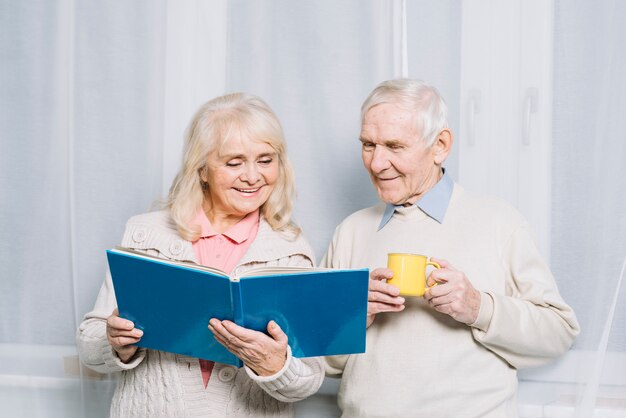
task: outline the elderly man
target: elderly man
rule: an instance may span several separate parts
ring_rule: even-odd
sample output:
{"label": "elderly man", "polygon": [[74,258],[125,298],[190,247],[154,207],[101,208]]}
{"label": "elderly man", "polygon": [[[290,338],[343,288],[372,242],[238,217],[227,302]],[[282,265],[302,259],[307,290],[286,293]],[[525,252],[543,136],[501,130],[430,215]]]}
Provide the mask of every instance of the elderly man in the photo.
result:
{"label": "elderly man", "polygon": [[[529,225],[517,211],[501,200],[475,195],[453,182],[442,166],[452,147],[453,139],[447,124],[447,107],[435,88],[419,81],[403,79],[383,82],[371,93],[362,106],[362,160],[383,203],[356,212],[343,221],[337,228],[322,265],[335,268],[369,267],[371,271],[368,311],[367,353],[358,355],[328,357],[326,361],[327,375],[343,377],[338,398],[344,417],[516,417],[517,368],[541,365],[562,354],[570,347],[579,329],[574,313],[560,296],[552,275],[532,240]],[[385,267],[388,253],[414,253],[428,255],[442,267],[430,273],[424,298],[399,296],[399,288],[385,282],[394,275]]]}

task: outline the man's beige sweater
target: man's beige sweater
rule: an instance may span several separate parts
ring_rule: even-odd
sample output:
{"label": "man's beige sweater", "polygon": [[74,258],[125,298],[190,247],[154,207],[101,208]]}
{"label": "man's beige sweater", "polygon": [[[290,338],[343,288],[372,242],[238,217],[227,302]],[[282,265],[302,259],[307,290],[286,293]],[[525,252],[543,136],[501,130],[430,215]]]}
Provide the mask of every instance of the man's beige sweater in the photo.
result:
{"label": "man's beige sweater", "polygon": [[343,374],[338,399],[344,417],[482,417],[516,417],[517,368],[541,365],[560,355],[569,348],[579,330],[574,312],[561,298],[552,275],[532,240],[528,225],[518,212],[503,201],[472,195],[456,184],[442,224],[429,217],[416,206],[398,209],[387,225],[377,231],[384,209],[381,204],[354,213],[338,226],[322,265],[337,268],[386,267],[387,253],[396,252],[416,253],[444,259],[463,272],[481,293],[481,306],[477,321],[471,326],[460,323],[428,306],[423,298],[408,298],[403,312],[378,314],[367,332],[366,354],[326,358],[328,375]]}

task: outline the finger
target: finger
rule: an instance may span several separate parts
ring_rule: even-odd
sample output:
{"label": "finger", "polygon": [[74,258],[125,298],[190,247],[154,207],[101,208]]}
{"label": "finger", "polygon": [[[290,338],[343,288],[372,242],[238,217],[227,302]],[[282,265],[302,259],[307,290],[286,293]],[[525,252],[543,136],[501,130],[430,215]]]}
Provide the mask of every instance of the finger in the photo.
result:
{"label": "finger", "polygon": [[369,291],[378,292],[386,294],[394,297],[399,295],[400,289],[396,286],[383,282],[375,280],[369,280]]}
{"label": "finger", "polygon": [[373,315],[384,312],[399,312],[405,309],[405,305],[395,305],[383,303],[375,302],[368,303],[368,307],[367,311],[368,315]]}
{"label": "finger", "polygon": [[374,313],[387,312],[395,312],[403,310],[405,306],[403,303],[388,303],[380,301],[368,301],[367,312],[370,314]]}
{"label": "finger", "polygon": [[427,286],[431,287],[436,284],[442,284],[454,281],[460,277],[459,272],[457,271],[442,267],[441,269],[436,269],[430,272],[427,279]]}
{"label": "finger", "polygon": [[231,321],[225,320],[227,321],[222,321],[222,326],[234,337],[240,341],[236,344],[243,346],[246,343],[250,344],[254,342],[261,343],[269,337],[266,334],[262,332],[240,326]]}
{"label": "finger", "polygon": [[426,288],[424,296],[425,300],[430,303],[430,301],[434,298],[440,297],[448,295],[452,295],[454,291],[454,287],[449,284],[449,282],[440,282],[436,282],[432,285]]}
{"label": "finger", "polygon": [[133,322],[113,316],[112,316],[107,319],[107,324],[106,329],[107,337],[112,337],[125,336],[139,338],[143,336],[143,332],[141,329],[135,328]]}
{"label": "finger", "polygon": [[215,339],[227,348],[231,347],[232,346],[236,343],[236,339],[234,336],[230,335],[225,335],[225,334],[218,331],[218,329],[211,324],[209,324],[209,329],[213,334],[215,338]]}
{"label": "finger", "polygon": [[434,297],[438,297],[452,293],[455,289],[451,282],[441,278],[436,281],[434,281],[430,284],[427,283],[427,287],[424,295],[427,301]]}
{"label": "finger", "polygon": [[119,316],[119,312],[118,308],[114,308],[114,309],[111,314],[107,319],[107,323],[108,323],[110,318],[112,322],[114,320],[117,324],[118,319],[122,321],[119,323],[125,323],[127,324],[121,327],[127,330],[129,325],[131,330],[134,326],[133,322]]}
{"label": "finger", "polygon": [[436,307],[452,303],[455,299],[453,295],[449,294],[446,294],[441,296],[433,297],[428,301],[431,306]]}
{"label": "finger", "polygon": [[134,344],[140,341],[140,338],[129,337],[123,336],[119,336],[121,337],[110,338],[109,341],[114,347],[123,347],[132,344]]}
{"label": "finger", "polygon": [[429,304],[432,299],[434,297],[435,297],[432,292],[433,288],[438,287],[440,286],[438,286],[430,285],[432,286],[428,287],[425,289],[424,298]]}
{"label": "finger", "polygon": [[426,281],[426,286],[429,288],[425,290],[429,290],[438,283],[432,275],[429,275]]}
{"label": "finger", "polygon": [[209,323],[209,328],[215,335],[219,335],[227,340],[232,336],[228,331],[223,325],[222,321],[218,320],[219,319],[212,318]]}
{"label": "finger", "polygon": [[393,277],[393,273],[390,269],[386,268],[378,268],[376,269],[371,271],[370,274],[370,279],[379,281],[382,280],[387,280],[392,278]]}
{"label": "finger", "polygon": [[[217,331],[217,335],[214,331],[214,334],[223,345],[232,352],[238,355],[238,350],[245,348],[249,345],[246,340],[240,338],[231,332],[231,328],[237,332],[241,332],[238,330],[242,330],[249,334],[255,333],[267,338],[263,333],[261,333],[241,327],[230,321],[217,321],[218,326],[213,328]],[[250,340],[259,337],[249,336],[245,339]],[[213,321],[210,325],[215,324]]]}
{"label": "finger", "polygon": [[447,260],[443,259],[435,258],[431,257],[430,260],[431,261],[436,263],[439,264],[442,269],[450,269],[454,270],[454,268]]}
{"label": "finger", "polygon": [[452,316],[452,304],[450,303],[444,303],[433,307],[436,311],[441,313],[444,314]]}
{"label": "finger", "polygon": [[274,340],[282,345],[282,344],[286,344],[288,343],[288,339],[287,335],[283,332],[281,328],[276,322],[272,320],[268,323],[267,330],[270,335]]}
{"label": "finger", "polygon": [[220,334],[218,334],[214,333],[214,337],[218,343],[219,343],[227,349],[232,352],[234,352],[235,346],[229,341]]}
{"label": "finger", "polygon": [[114,315],[107,317],[107,326],[108,326],[115,329],[124,330],[132,330],[135,326],[133,322],[118,316],[112,316]]}
{"label": "finger", "polygon": [[225,320],[221,322],[221,323],[224,328],[233,336],[241,340],[246,341],[255,338],[254,334],[258,334],[260,332],[242,327],[231,321]]}
{"label": "finger", "polygon": [[143,332],[142,330],[137,328],[133,328],[132,330],[123,330],[110,327],[107,327],[107,334],[111,337],[117,337],[121,336],[126,337],[130,337],[139,338],[143,336]]}
{"label": "finger", "polygon": [[405,299],[399,295],[399,289],[394,286],[390,286],[395,288],[391,294],[385,291],[380,291],[370,290],[368,293],[368,301],[378,302],[382,302],[397,305],[401,305],[405,303]]}

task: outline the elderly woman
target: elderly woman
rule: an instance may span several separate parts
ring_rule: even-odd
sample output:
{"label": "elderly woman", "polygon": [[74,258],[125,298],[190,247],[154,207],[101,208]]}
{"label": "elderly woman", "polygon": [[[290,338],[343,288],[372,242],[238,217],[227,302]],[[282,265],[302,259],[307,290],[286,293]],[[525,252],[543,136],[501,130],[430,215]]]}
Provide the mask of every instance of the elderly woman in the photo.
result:
{"label": "elderly woman", "polygon": [[[188,129],[182,167],[171,187],[165,210],[138,215],[128,221],[121,245],[165,258],[190,261],[235,273],[259,266],[314,266],[314,256],[298,227],[290,220],[294,190],[292,169],[287,158],[281,125],[268,105],[255,96],[237,93],[216,98],[203,105],[194,116]],[[181,355],[141,348],[131,344],[139,342],[143,333],[129,321],[118,316],[110,275],[108,273],[93,310],[86,315],[77,332],[77,341],[81,360],[88,367],[99,372],[122,372],[111,406],[111,417],[194,417],[293,416],[292,402],[303,399],[317,391],[323,380],[322,362],[317,358],[299,359],[292,357],[286,336],[273,320],[267,326],[268,335],[214,318],[207,325],[217,340],[245,363],[241,369]]]}

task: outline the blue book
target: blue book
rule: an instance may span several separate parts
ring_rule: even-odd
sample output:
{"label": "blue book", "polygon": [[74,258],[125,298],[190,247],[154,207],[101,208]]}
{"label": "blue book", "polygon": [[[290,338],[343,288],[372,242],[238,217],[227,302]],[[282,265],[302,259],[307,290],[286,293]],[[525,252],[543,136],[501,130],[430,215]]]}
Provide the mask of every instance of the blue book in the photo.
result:
{"label": "blue book", "polygon": [[367,269],[344,270],[288,267],[265,267],[252,270],[239,277],[231,277],[222,271],[196,264],[162,259],[121,247],[106,251],[120,316],[134,322],[136,328],[143,330],[144,334],[137,346],[181,354],[240,367],[243,362],[218,343],[208,328],[210,318],[227,319],[247,328],[265,332],[269,321],[274,319],[286,334],[294,357],[324,356],[365,352],[365,339],[369,274]]}

